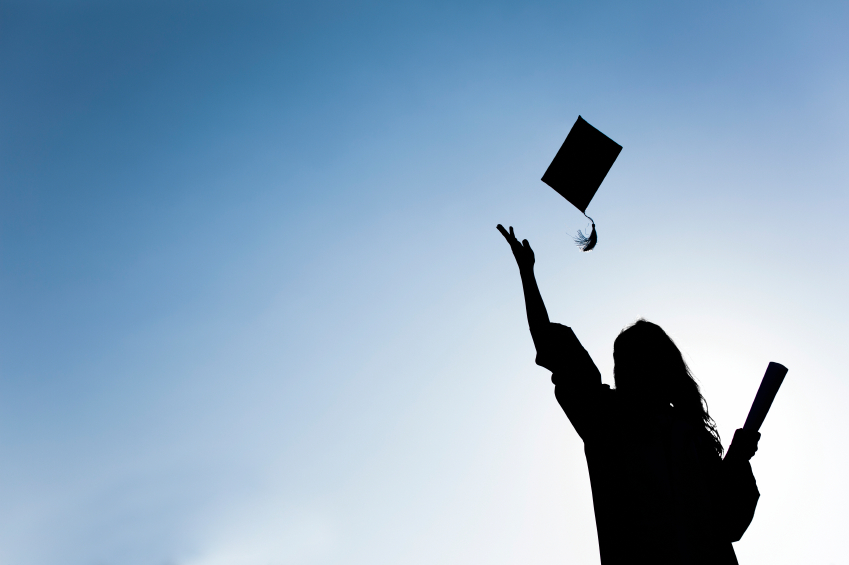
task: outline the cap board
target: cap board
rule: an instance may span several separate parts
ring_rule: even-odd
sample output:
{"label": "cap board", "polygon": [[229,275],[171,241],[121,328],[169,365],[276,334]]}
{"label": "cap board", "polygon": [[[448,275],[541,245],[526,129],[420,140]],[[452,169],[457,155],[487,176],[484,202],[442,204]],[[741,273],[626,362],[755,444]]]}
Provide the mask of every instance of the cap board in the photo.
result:
{"label": "cap board", "polygon": [[559,193],[583,213],[592,199],[621,151],[622,147],[595,128],[579,116],[541,180]]}

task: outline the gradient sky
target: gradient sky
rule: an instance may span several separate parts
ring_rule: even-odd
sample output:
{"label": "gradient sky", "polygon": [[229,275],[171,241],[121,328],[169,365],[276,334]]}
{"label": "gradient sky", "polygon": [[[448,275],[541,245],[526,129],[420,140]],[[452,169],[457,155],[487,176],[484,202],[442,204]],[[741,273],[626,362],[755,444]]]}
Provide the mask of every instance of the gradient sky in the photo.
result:
{"label": "gradient sky", "polygon": [[[590,487],[581,443],[554,399],[548,372],[534,365],[517,268],[495,224],[511,225],[535,247],[539,282],[553,320],[570,325],[612,383],[612,342],[620,330],[641,316],[660,324],[675,339],[700,382],[725,443],[743,422],[768,361],[782,362],[791,370],[766,422],[753,466],[762,495],[753,524],[736,547],[741,564],[844,564],[849,554],[848,351],[849,225],[849,6],[844,2],[266,2],[0,1],[0,527],[0,563],[20,565],[273,565],[563,564],[599,562]],[[597,250],[581,255],[569,239],[588,222],[539,179],[579,113],[625,148],[589,208],[600,232]]]}

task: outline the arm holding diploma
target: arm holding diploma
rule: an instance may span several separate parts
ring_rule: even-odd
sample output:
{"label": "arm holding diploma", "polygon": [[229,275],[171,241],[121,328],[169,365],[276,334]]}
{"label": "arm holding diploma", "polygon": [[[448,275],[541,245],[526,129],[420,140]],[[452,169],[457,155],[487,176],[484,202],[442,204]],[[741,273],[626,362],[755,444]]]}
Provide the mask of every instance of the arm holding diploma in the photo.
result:
{"label": "arm holding diploma", "polygon": [[765,418],[788,370],[780,364],[771,362],[762,381],[743,428],[736,430],[723,462],[723,506],[725,533],[732,542],[740,539],[753,518],[759,495],[749,461],[755,454],[760,436],[759,429]]}

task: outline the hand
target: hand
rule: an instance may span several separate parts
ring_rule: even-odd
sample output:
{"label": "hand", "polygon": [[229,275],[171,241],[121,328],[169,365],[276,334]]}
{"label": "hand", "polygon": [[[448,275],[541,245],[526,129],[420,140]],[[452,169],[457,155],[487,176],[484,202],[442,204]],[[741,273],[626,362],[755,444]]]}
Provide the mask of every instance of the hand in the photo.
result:
{"label": "hand", "polygon": [[521,243],[517,240],[512,225],[509,229],[509,234],[500,223],[497,228],[505,238],[510,245],[515,258],[520,270],[525,269],[532,269],[535,262],[534,254],[527,239],[523,240]]}
{"label": "hand", "polygon": [[736,430],[728,450],[727,456],[731,456],[733,459],[750,460],[758,449],[757,445],[761,435],[759,432],[742,429]]}

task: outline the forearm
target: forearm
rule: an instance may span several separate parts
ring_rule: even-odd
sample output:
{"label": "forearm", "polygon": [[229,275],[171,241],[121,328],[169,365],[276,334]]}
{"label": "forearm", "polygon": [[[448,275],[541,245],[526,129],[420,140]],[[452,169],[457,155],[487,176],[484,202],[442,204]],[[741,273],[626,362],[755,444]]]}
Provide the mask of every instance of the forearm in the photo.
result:
{"label": "forearm", "polygon": [[547,330],[550,322],[532,267],[520,268],[520,271],[524,294],[527,317],[531,334],[535,344],[538,346],[542,341],[542,337]]}
{"label": "forearm", "polygon": [[727,536],[732,541],[740,540],[753,518],[759,497],[759,493],[749,460],[753,457],[756,451],[760,433],[743,429],[738,429],[721,464],[722,479],[723,483],[721,488],[724,498],[723,510]]}
{"label": "forearm", "polygon": [[760,494],[749,462],[744,459],[731,461],[727,459],[722,462],[723,481],[721,487],[720,520],[727,538],[732,542],[740,540],[753,520]]}

